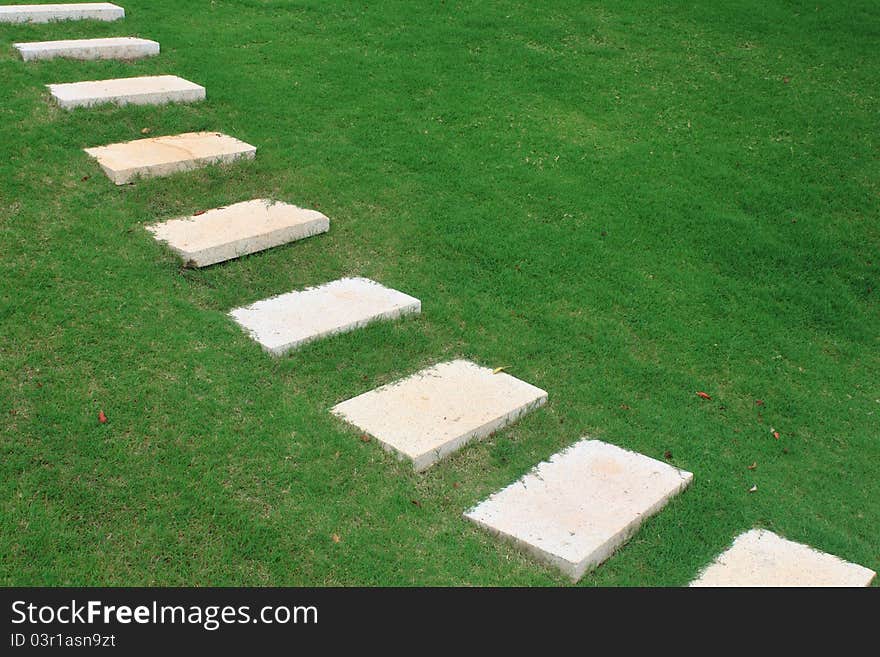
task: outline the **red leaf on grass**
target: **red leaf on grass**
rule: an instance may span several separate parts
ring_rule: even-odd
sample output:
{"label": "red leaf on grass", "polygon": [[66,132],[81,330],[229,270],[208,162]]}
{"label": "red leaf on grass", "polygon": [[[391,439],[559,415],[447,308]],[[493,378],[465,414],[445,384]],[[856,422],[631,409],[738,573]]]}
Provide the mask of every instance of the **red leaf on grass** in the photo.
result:
{"label": "red leaf on grass", "polygon": [[202,215],[206,213],[206,210],[200,210],[193,213],[193,216],[198,216]]}
{"label": "red leaf on grass", "polygon": [[98,417],[98,419],[99,423],[103,424],[107,422],[108,420],[103,410],[99,410]]}
{"label": "red leaf on grass", "polygon": [[697,394],[696,395],[703,399],[707,400],[711,400],[711,396],[705,392],[699,391],[695,393]]}

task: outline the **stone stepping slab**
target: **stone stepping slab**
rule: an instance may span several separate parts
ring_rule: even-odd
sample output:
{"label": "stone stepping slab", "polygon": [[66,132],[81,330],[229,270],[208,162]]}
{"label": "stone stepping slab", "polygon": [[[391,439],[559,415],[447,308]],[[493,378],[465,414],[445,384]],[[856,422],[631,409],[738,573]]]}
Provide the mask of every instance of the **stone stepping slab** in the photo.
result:
{"label": "stone stepping slab", "polygon": [[160,51],[160,44],[155,41],[132,37],[116,37],[112,38],[101,38],[15,43],[14,47],[20,54],[24,61],[47,60],[57,58],[64,58],[82,60],[102,60],[107,59],[128,60],[158,55]]}
{"label": "stone stepping slab", "polygon": [[36,4],[4,5],[0,6],[0,23],[45,23],[53,21],[70,20],[87,20],[114,21],[124,18],[125,13],[122,7],[109,3],[71,3],[67,4]]}
{"label": "stone stepping slab", "polygon": [[697,587],[721,586],[728,587],[856,587],[868,586],[876,575],[874,571],[804,545],[787,540],[772,532],[759,529],[753,529],[738,536],[731,547],[710,564],[690,586]]}
{"label": "stone stepping slab", "polygon": [[117,185],[126,184],[138,177],[156,177],[199,168],[214,164],[231,162],[240,159],[254,159],[256,152],[256,147],[221,133],[209,132],[199,132],[143,139],[84,149],[86,153],[95,158],[108,177]]}
{"label": "stone stepping slab", "polygon": [[106,104],[122,106],[129,104],[140,105],[158,105],[176,102],[196,102],[205,99],[205,88],[199,85],[173,75],[126,78],[47,85],[53,99],[64,109],[71,109]]}
{"label": "stone stepping slab", "polygon": [[241,326],[270,354],[280,356],[309,342],[335,334],[351,331],[375,321],[394,319],[406,314],[419,313],[422,305],[419,300],[365,278],[343,278],[326,284],[269,298],[231,311],[230,316]]}
{"label": "stone stepping slab", "polygon": [[493,533],[507,539],[538,558],[558,568],[575,581],[605,560],[636,531],[645,519],[661,510],[671,498],[686,488],[692,481],[693,475],[651,458],[598,440],[584,439],[540,464],[531,472],[464,514],[466,518]]}
{"label": "stone stepping slab", "polygon": [[547,392],[505,373],[498,373],[465,360],[455,360],[430,367],[402,380],[360,395],[336,405],[331,412],[375,438],[385,449],[411,461],[416,472],[423,471],[473,440],[482,438],[507,425],[546,402]]}
{"label": "stone stepping slab", "polygon": [[207,211],[194,216],[175,219],[147,227],[157,240],[164,242],[182,259],[187,266],[203,267],[323,233],[329,231],[329,219],[318,211],[301,208],[285,203],[262,199],[257,199]]}

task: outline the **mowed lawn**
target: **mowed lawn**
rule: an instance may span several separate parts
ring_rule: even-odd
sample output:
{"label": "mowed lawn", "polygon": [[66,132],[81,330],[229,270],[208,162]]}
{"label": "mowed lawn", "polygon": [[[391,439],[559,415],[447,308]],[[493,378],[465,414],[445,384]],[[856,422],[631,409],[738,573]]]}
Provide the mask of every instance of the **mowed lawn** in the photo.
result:
{"label": "mowed lawn", "polygon": [[[568,585],[566,578],[467,523],[460,514],[548,457],[587,434],[694,472],[695,483],[580,585],[683,585],[743,531],[758,525],[876,570],[880,567],[880,96],[880,6],[865,1],[599,2],[389,2],[124,0],[125,21],[0,27],[0,585]],[[434,363],[459,357],[507,371],[550,392],[548,406],[419,475],[327,412],[331,405]],[[324,340],[278,360],[270,357],[225,315],[232,307],[348,275],[367,276],[423,300],[423,315]],[[143,225],[261,196],[319,209],[332,219],[329,234],[201,270],[187,270],[143,229]],[[115,187],[82,148],[195,130],[221,131],[258,146],[256,161]],[[59,110],[49,100],[43,84],[172,73],[207,86],[207,101],[196,105]],[[120,35],[158,39],[162,55],[137,62],[20,62],[13,42]]]}

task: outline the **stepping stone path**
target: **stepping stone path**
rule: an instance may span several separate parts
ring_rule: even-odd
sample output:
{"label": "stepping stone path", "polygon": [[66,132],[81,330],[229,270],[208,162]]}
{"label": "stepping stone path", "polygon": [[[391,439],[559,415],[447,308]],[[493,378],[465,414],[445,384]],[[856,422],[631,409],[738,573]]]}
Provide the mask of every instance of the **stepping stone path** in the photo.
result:
{"label": "stepping stone path", "polygon": [[248,306],[235,309],[229,313],[269,354],[280,356],[309,342],[332,335],[353,330],[378,320],[391,320],[407,314],[419,313],[422,307],[419,300],[365,278],[344,278],[320,286],[292,292],[260,301]]}
{"label": "stepping stone path", "polygon": [[131,37],[117,37],[113,38],[102,38],[16,43],[14,47],[20,54],[24,61],[47,60],[57,58],[63,58],[83,60],[101,60],[106,59],[129,60],[158,55],[160,51],[160,43],[150,40]]}
{"label": "stepping stone path", "polygon": [[[691,483],[694,475],[643,455],[596,440],[581,440],[464,514],[467,519],[559,568],[575,581],[612,555],[642,524]],[[461,359],[434,366],[336,405],[331,412],[375,438],[382,446],[423,471],[471,441],[488,435],[547,402],[547,392],[509,375]],[[267,351],[278,356],[320,338],[421,311],[421,301],[365,278],[344,278],[320,286],[273,297],[231,311],[229,315]],[[329,219],[319,212],[261,198],[147,226],[147,230],[174,251],[188,266],[203,267],[328,231]],[[760,529],[739,536],[731,547],[701,573],[691,586],[868,586],[876,573]],[[161,176],[214,164],[255,157],[256,147],[218,132],[200,132],[143,139],[85,149],[117,186],[141,177]],[[111,103],[119,105],[201,101],[206,97],[204,87],[171,75],[47,85],[53,98],[65,109]],[[159,55],[160,43],[132,37],[14,43],[24,62],[60,58],[85,60],[112,59],[126,60]],[[0,5],[0,24],[85,19],[111,21],[125,18],[124,8],[108,3]]]}
{"label": "stepping stone path", "polygon": [[205,99],[205,88],[199,85],[173,75],[138,77],[47,85],[54,100],[64,109],[70,109],[110,103],[121,106],[129,104],[142,105],[159,105],[174,102],[196,102]]}
{"label": "stepping stone path", "polygon": [[329,231],[329,219],[319,212],[261,198],[207,211],[194,216],[176,219],[146,227],[156,239],[164,242],[179,255],[187,266],[203,267],[323,233]]}
{"label": "stepping stone path", "polygon": [[71,4],[43,4],[21,5],[8,5],[0,6],[0,23],[45,23],[53,21],[72,20],[87,20],[114,21],[124,18],[125,13],[122,7],[109,3],[73,3]]}
{"label": "stepping stone path", "polygon": [[658,512],[668,501],[691,483],[693,475],[651,458],[596,440],[582,440],[537,466],[533,471],[464,514],[466,518],[523,548],[540,559],[557,567],[575,581],[606,559],[636,531],[646,518]]}
{"label": "stepping stone path", "polygon": [[396,453],[400,458],[411,460],[415,471],[422,471],[473,440],[485,437],[546,402],[547,392],[504,373],[498,373],[465,360],[456,360],[425,369],[405,379],[363,394],[335,406],[331,412],[374,437],[385,449]]}
{"label": "stepping stone path", "polygon": [[835,556],[818,551],[808,546],[787,540],[769,531],[756,529],[740,535],[729,549],[719,556],[690,586],[697,587],[719,586],[728,587],[771,587],[857,587],[868,586],[876,575],[873,571],[859,565],[844,561]]}
{"label": "stepping stone path", "polygon": [[90,155],[96,159],[108,177],[117,185],[123,185],[138,177],[158,177],[220,163],[226,163],[241,159],[254,159],[257,147],[220,133],[200,132],[144,139],[84,149]]}

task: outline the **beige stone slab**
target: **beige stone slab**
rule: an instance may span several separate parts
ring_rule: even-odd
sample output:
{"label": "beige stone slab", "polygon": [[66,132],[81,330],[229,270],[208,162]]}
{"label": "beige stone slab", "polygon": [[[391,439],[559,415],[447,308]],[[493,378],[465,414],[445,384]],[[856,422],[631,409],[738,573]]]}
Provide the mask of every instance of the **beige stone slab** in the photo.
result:
{"label": "beige stone slab", "polygon": [[582,440],[537,466],[533,471],[464,514],[466,518],[495,534],[511,541],[534,556],[557,567],[575,581],[612,555],[614,551],[636,532],[645,519],[661,510],[671,498],[686,488],[692,481],[693,475],[651,458],[596,440]]}
{"label": "beige stone slab", "polygon": [[117,185],[125,184],[138,177],[158,177],[220,163],[226,163],[241,159],[254,159],[257,148],[225,134],[210,132],[200,132],[144,139],[84,149],[86,153],[97,159],[107,176]]}
{"label": "beige stone slab", "polygon": [[375,321],[394,319],[406,314],[419,313],[421,308],[420,300],[365,278],[343,278],[326,284],[269,298],[231,311],[230,315],[241,326],[269,353],[279,356],[312,341],[332,335],[357,329]]}
{"label": "beige stone slab", "polygon": [[503,372],[494,374],[492,370],[464,360],[457,360],[430,367],[402,380],[363,394],[336,405],[331,412],[374,437],[384,448],[412,462],[415,471],[422,471],[473,440],[482,438],[503,427],[547,401],[547,392]]}
{"label": "beige stone slab", "polygon": [[174,75],[162,75],[79,82],[47,85],[52,97],[61,108],[70,109],[106,104],[113,104],[121,106],[129,104],[142,105],[158,105],[175,102],[196,102],[205,99],[205,88],[197,84]]}
{"label": "beige stone slab", "polygon": [[160,51],[160,44],[155,41],[131,37],[81,39],[17,43],[13,46],[20,54],[24,61],[34,61],[61,58],[84,60],[102,60],[106,59],[129,60],[158,55]]}
{"label": "beige stone slab", "polygon": [[0,6],[0,23],[45,23],[53,21],[74,20],[87,20],[114,21],[124,18],[125,13],[122,7],[109,3],[66,3],[62,4],[24,4],[4,5]]}
{"label": "beige stone slab", "polygon": [[695,587],[867,587],[876,575],[874,571],[796,542],[787,540],[772,532],[755,528],[737,537],[731,547],[723,553],[690,584]]}
{"label": "beige stone slab", "polygon": [[263,199],[257,199],[207,211],[195,216],[175,219],[147,227],[157,240],[165,242],[188,266],[203,267],[309,237],[329,230],[329,219],[318,211],[300,208],[290,204]]}

